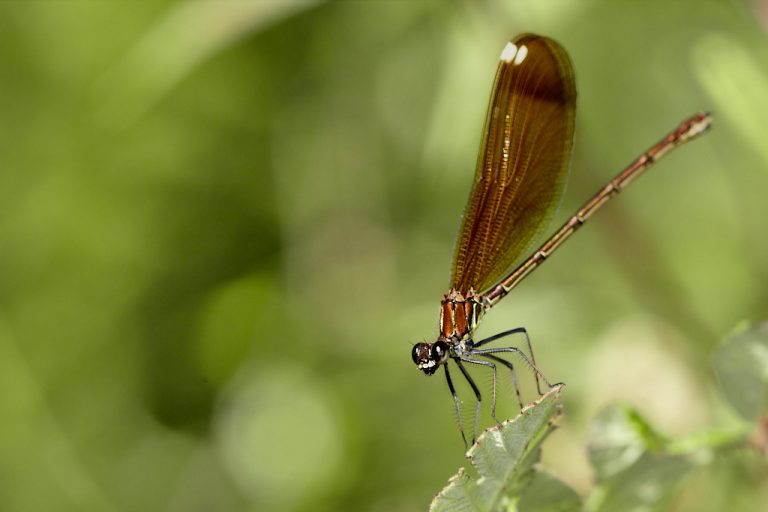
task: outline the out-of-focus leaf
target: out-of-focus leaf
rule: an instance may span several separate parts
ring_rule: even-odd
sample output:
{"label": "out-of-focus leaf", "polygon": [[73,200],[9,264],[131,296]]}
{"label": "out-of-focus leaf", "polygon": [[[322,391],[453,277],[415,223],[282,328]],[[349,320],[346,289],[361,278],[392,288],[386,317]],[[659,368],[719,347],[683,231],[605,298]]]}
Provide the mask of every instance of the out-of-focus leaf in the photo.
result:
{"label": "out-of-focus leaf", "polygon": [[664,445],[665,441],[635,410],[625,406],[617,405],[603,410],[597,417],[590,429],[588,451],[590,460],[595,470],[598,481],[604,480],[622,472],[640,459],[646,451],[657,449]]}
{"label": "out-of-focus leaf", "polygon": [[715,430],[698,433],[679,439],[670,439],[655,431],[649,423],[635,410],[626,406],[614,405],[601,412],[590,429],[588,447],[589,458],[596,474],[596,484],[585,505],[585,510],[592,512],[630,511],[647,512],[662,510],[684,477],[694,468],[711,462],[717,453],[745,443],[749,434],[748,429]]}
{"label": "out-of-focus leaf", "polygon": [[668,449],[669,441],[655,431],[638,412],[627,406],[610,406],[599,414],[591,429],[588,449],[590,461],[595,469],[597,484],[585,505],[588,511],[646,511],[657,510],[673,492],[680,481],[695,464],[686,453],[671,454]]}
{"label": "out-of-focus leaf", "polygon": [[614,511],[637,512],[648,512],[660,509],[676,489],[680,481],[695,465],[687,455],[654,454],[646,452],[635,462],[624,470],[597,485],[588,499],[586,509],[591,512],[610,512]]}
{"label": "out-of-focus leaf", "polygon": [[729,336],[714,353],[713,358],[714,369],[720,383],[721,389],[726,399],[742,417],[750,421],[754,421],[768,410],[768,323],[764,323]]}
{"label": "out-of-focus leaf", "polygon": [[583,509],[579,495],[570,487],[544,470],[536,469],[532,478],[526,487],[514,509],[520,512],[577,512]]}
{"label": "out-of-focus leaf", "polygon": [[450,480],[448,484],[435,498],[430,507],[432,512],[461,511],[495,511],[515,501],[526,486],[531,483],[534,474],[533,465],[539,460],[541,443],[553,429],[560,412],[558,386],[546,394],[538,401],[522,410],[517,417],[485,431],[468,451],[467,456],[479,474],[479,479],[472,478],[461,468]]}

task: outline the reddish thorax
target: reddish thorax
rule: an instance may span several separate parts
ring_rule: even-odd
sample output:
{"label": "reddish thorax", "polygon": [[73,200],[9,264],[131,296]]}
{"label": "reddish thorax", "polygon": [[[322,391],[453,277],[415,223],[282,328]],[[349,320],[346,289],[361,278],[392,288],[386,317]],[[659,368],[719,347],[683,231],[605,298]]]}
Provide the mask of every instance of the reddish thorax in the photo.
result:
{"label": "reddish thorax", "polygon": [[480,295],[471,288],[466,294],[452,288],[447,294],[443,296],[441,303],[439,327],[440,331],[440,338],[453,341],[460,341],[470,336],[483,312],[483,308]]}

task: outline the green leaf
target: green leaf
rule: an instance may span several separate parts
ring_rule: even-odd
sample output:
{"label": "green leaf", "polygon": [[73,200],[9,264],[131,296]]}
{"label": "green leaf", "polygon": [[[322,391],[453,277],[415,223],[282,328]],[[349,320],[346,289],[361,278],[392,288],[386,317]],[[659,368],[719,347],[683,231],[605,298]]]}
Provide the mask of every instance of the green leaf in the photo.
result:
{"label": "green leaf", "polygon": [[[685,476],[697,467],[707,464],[736,447],[746,446],[750,439],[750,425],[708,430],[673,440],[655,431],[638,412],[627,406],[614,405],[601,412],[590,429],[588,447],[589,458],[596,474],[596,484],[585,505],[587,512],[648,512],[662,510]],[[768,412],[768,323],[756,327],[741,331],[727,338],[713,356],[713,363],[726,398],[744,419],[755,420]]]}
{"label": "green leaf", "polygon": [[586,504],[586,510],[592,512],[611,512],[615,511],[632,512],[647,512],[655,510],[662,510],[668,498],[676,491],[681,480],[695,465],[687,455],[677,455],[655,454],[646,452],[630,466],[608,479],[601,482],[595,487]]}
{"label": "green leaf", "polygon": [[592,512],[609,512],[613,511],[644,512],[663,510],[668,499],[678,487],[683,478],[695,468],[712,462],[716,456],[736,447],[745,445],[750,430],[743,428],[712,430],[697,433],[678,439],[670,439],[655,431],[647,421],[635,410],[627,406],[615,405],[607,408],[599,414],[590,429],[588,447],[589,458],[596,474],[596,485],[586,502],[585,510]]}
{"label": "green leaf", "polygon": [[540,445],[553,429],[560,414],[559,397],[560,385],[547,393],[538,401],[523,409],[517,417],[485,431],[467,453],[468,458],[477,471],[479,478],[472,478],[461,468],[449,481],[448,485],[435,497],[429,509],[433,512],[445,512],[468,511],[487,512],[500,510],[515,502],[528,484],[535,482],[533,466],[540,457]]}
{"label": "green leaf", "polygon": [[729,336],[715,352],[712,359],[715,372],[718,378],[722,392],[726,399],[743,418],[753,422],[768,411],[768,323],[764,323]]}
{"label": "green leaf", "polygon": [[653,451],[661,449],[666,441],[657,433],[653,429],[638,412],[628,406],[614,405],[603,410],[597,417],[590,428],[588,446],[589,459],[595,470],[598,481],[605,480],[623,471],[639,460],[646,451]]}
{"label": "green leaf", "polygon": [[655,431],[645,419],[635,410],[625,406],[614,405],[600,413],[590,430],[588,449],[589,459],[595,470],[598,483],[586,502],[586,510],[594,512],[625,511],[645,512],[659,509],[676,488],[681,479],[696,465],[695,458],[686,453],[669,453],[670,441]]}
{"label": "green leaf", "polygon": [[519,499],[516,509],[521,512],[577,512],[582,510],[582,503],[578,494],[564,483],[547,472],[537,468],[534,473],[532,478]]}

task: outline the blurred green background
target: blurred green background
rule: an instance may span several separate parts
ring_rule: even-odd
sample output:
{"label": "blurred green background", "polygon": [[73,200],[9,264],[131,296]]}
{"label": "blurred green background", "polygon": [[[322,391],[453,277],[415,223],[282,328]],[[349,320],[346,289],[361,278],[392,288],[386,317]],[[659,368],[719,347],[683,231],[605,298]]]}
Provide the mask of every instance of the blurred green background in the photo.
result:
{"label": "blurred green background", "polygon": [[[603,405],[620,400],[636,405],[660,430],[675,435],[738,421],[719,396],[709,357],[721,337],[742,321],[765,319],[768,305],[768,122],[768,4],[763,1],[436,1],[1,2],[0,15],[0,511],[227,511],[422,510],[464,459],[452,403],[442,375],[427,380],[410,362],[410,344],[435,337],[438,305],[447,286],[454,239],[474,169],[480,133],[499,51],[510,37],[523,31],[545,34],[565,45],[574,63],[579,94],[574,162],[558,223],[627,163],[693,112],[712,109],[716,117],[713,132],[672,154],[603,211],[548,263],[487,316],[479,337],[524,324],[530,331],[544,373],[566,383],[563,427],[545,444],[544,464],[583,494],[591,485],[582,442],[590,419]],[[675,510],[722,510],[738,480],[749,511],[768,504],[768,490],[729,466],[695,478],[675,502]],[[505,417],[516,413],[513,401],[505,400]]]}

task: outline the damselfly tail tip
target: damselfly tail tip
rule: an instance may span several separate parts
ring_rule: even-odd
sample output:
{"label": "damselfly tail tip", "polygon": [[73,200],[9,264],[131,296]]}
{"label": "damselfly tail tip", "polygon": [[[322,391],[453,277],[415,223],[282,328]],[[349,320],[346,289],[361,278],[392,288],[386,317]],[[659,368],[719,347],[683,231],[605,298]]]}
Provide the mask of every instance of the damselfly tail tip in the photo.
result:
{"label": "damselfly tail tip", "polygon": [[711,113],[707,112],[700,112],[683,123],[681,130],[681,139],[685,141],[696,137],[706,132],[711,128],[713,120]]}

